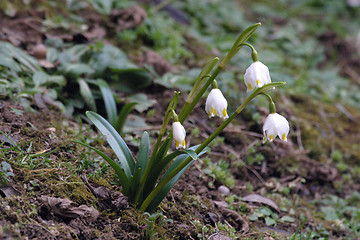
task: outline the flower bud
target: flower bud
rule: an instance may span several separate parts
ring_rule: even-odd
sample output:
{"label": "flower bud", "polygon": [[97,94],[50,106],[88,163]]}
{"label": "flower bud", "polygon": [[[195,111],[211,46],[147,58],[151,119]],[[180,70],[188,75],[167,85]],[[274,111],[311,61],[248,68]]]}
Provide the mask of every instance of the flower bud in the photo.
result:
{"label": "flower bud", "polygon": [[174,121],[172,125],[173,131],[173,137],[175,141],[176,149],[181,148],[185,149],[186,147],[185,139],[186,135],[186,132],[184,128],[180,122],[178,121]]}

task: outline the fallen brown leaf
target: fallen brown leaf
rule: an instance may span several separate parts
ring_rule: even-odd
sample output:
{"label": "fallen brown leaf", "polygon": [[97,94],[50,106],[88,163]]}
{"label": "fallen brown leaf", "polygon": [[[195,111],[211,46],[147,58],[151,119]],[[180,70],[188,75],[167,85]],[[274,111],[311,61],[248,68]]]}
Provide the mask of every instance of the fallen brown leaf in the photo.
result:
{"label": "fallen brown leaf", "polygon": [[262,196],[258,194],[251,194],[244,197],[243,198],[244,201],[249,202],[253,202],[263,204],[268,206],[274,209],[279,212],[280,212],[280,210],[277,204],[272,200],[268,198]]}
{"label": "fallen brown leaf", "polygon": [[86,220],[86,221],[91,222],[95,221],[98,217],[99,216],[99,212],[95,209],[93,207],[89,207],[85,205],[82,205],[78,207],[72,207],[73,203],[72,201],[68,199],[60,198],[45,196],[41,196],[40,199],[43,203],[43,205],[40,209],[44,215],[45,214],[47,213],[43,211],[47,211],[48,213],[52,213],[56,216],[60,218],[68,220],[73,219],[80,217]]}

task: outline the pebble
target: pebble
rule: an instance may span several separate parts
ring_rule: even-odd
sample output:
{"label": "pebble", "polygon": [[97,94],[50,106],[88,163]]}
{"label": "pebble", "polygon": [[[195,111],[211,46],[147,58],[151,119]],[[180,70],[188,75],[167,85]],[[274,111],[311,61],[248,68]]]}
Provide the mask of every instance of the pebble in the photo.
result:
{"label": "pebble", "polygon": [[223,185],[222,185],[220,186],[219,186],[218,190],[221,194],[228,195],[230,193],[230,189],[227,187]]}

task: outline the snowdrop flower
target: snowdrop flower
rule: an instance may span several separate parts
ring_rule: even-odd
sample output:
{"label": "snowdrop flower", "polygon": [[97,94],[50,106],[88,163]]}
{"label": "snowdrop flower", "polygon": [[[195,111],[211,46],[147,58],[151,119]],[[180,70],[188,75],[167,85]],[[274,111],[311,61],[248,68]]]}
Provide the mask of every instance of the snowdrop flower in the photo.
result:
{"label": "snowdrop flower", "polygon": [[215,115],[220,117],[224,119],[228,118],[227,110],[227,106],[228,104],[222,93],[218,88],[215,88],[210,91],[205,104],[205,110],[208,114],[210,118],[215,116]]}
{"label": "snowdrop flower", "polygon": [[271,80],[268,67],[262,63],[258,61],[252,63],[247,69],[244,76],[244,81],[247,87],[247,93],[255,88],[259,88],[266,84],[271,83]]}
{"label": "snowdrop flower", "polygon": [[270,113],[266,119],[263,127],[263,131],[264,135],[263,142],[264,144],[268,139],[271,143],[277,135],[280,139],[286,142],[287,140],[287,136],[289,132],[289,124],[285,117],[281,116],[280,114],[274,113]]}
{"label": "snowdrop flower", "polygon": [[173,137],[175,141],[176,149],[181,148],[185,149],[186,145],[185,141],[186,133],[185,129],[179,121],[174,121],[172,125],[173,133]]}

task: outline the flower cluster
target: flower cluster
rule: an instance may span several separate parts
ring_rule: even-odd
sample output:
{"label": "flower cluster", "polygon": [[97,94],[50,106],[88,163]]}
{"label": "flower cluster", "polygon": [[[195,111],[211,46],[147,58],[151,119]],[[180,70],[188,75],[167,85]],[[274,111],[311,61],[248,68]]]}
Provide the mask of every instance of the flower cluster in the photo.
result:
{"label": "flower cluster", "polygon": [[[289,124],[286,118],[275,112],[275,110],[269,114],[264,123],[263,130],[264,137],[263,138],[263,142],[264,144],[268,139],[271,143],[277,135],[280,139],[285,142],[287,141],[287,136],[290,129]],[[255,61],[247,68],[244,77],[244,81],[247,88],[247,92],[251,91],[257,88],[260,88],[265,85],[271,83],[270,73],[268,67],[259,61]],[[216,81],[214,79],[215,85],[210,92],[206,100],[205,106],[205,110],[209,117],[210,118],[217,116],[224,119],[228,119],[227,108],[228,104],[227,101],[220,90],[217,87]],[[173,135],[177,149],[180,148],[185,148],[185,143],[186,131],[179,121],[174,121],[173,126]],[[272,101],[270,97],[271,103]]]}

